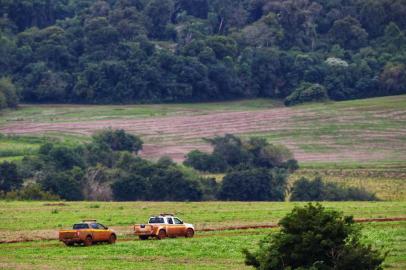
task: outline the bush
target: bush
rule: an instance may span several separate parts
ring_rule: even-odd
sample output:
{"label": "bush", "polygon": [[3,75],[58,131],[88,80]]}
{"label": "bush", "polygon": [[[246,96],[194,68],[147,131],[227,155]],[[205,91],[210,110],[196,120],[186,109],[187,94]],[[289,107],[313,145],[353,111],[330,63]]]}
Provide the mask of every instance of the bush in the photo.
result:
{"label": "bush", "polygon": [[203,194],[202,190],[203,184],[199,181],[198,177],[190,176],[185,173],[175,164],[169,164],[166,162],[162,163],[142,162],[135,161],[138,163],[133,167],[121,172],[123,177],[111,185],[111,186],[115,200],[126,201],[144,200],[151,201],[201,201]]}
{"label": "bush", "polygon": [[42,188],[47,191],[57,195],[63,199],[74,201],[83,200],[84,197],[82,193],[82,186],[83,172],[80,168],[76,167],[71,170],[64,172],[51,172],[45,176],[41,183]]}
{"label": "bush", "polygon": [[148,195],[150,191],[150,187],[147,185],[149,184],[146,178],[136,175],[130,175],[132,176],[125,177],[119,180],[112,184],[111,188],[112,188],[114,198],[119,201],[131,201],[144,200],[148,200]]}
{"label": "bush", "polygon": [[12,200],[34,200],[45,201],[49,201],[60,200],[59,196],[53,194],[42,190],[40,185],[33,183],[32,183],[18,190],[8,192],[2,196],[1,197],[5,199]]}
{"label": "bush", "polygon": [[290,200],[293,201],[374,201],[378,200],[375,195],[370,193],[362,188],[344,187],[339,186],[334,183],[324,183],[320,177],[317,177],[312,181],[304,177],[295,182],[291,190],[291,195]]}
{"label": "bush", "polygon": [[293,155],[288,148],[282,145],[277,145],[269,144],[265,139],[252,137],[248,140],[242,140],[238,137],[230,134],[228,134],[223,137],[217,137],[207,140],[212,144],[214,148],[211,154],[204,153],[198,150],[195,150],[188,153],[184,162],[184,165],[193,167],[196,170],[215,173],[236,169],[265,168],[269,169],[276,168],[283,168],[287,169],[291,172],[299,168],[297,161],[293,159]]}
{"label": "bush", "polygon": [[16,88],[12,82],[11,79],[7,78],[1,78],[0,81],[0,109],[6,108],[7,107],[12,108],[16,108],[18,104],[18,96]]}
{"label": "bush", "polygon": [[139,137],[131,134],[126,133],[123,129],[118,130],[114,130],[108,129],[100,132],[93,136],[93,140],[95,143],[104,144],[108,145],[113,151],[126,151],[138,153],[141,149],[142,151],[143,141]]}
{"label": "bush", "polygon": [[317,270],[351,269],[364,270],[380,270],[385,256],[370,246],[364,245],[360,242],[360,231],[358,226],[354,224],[352,217],[344,217],[341,213],[334,211],[328,211],[322,206],[309,204],[304,207],[295,207],[292,212],[283,218],[279,223],[281,227],[280,231],[274,232],[260,242],[260,247],[258,251],[252,253],[244,249],[245,257],[245,263],[259,269],[279,270],[283,269],[300,270],[308,269]]}
{"label": "bush", "polygon": [[298,88],[296,88],[294,92],[287,97],[286,98],[284,102],[286,106],[290,106],[306,102],[319,101],[327,100],[328,98],[327,93],[325,87],[319,84],[314,84],[306,82],[304,82],[300,84]]}
{"label": "bush", "polygon": [[213,172],[211,173],[224,172],[227,168],[227,164],[224,159],[217,155],[204,153],[198,150],[193,150],[186,155],[186,158],[183,164],[186,166],[188,166],[192,167],[197,170],[205,172]]}
{"label": "bush", "polygon": [[252,169],[250,170],[237,171],[227,174],[223,179],[219,193],[219,199],[223,200],[246,201],[283,201],[285,196],[286,184],[286,175],[280,171],[271,171],[264,169]]}
{"label": "bush", "polygon": [[18,174],[17,167],[16,163],[11,163],[6,161],[1,163],[0,164],[0,191],[7,192],[18,189],[22,186],[23,181]]}

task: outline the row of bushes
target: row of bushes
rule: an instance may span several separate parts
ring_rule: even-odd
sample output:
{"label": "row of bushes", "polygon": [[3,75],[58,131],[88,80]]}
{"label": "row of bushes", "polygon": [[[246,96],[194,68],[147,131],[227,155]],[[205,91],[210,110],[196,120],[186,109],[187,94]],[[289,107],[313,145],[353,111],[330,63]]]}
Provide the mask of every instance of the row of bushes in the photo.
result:
{"label": "row of bushes", "polygon": [[[130,201],[138,200],[171,201],[230,200],[247,201],[284,201],[289,190],[287,182],[288,175],[299,166],[285,147],[268,144],[265,140],[256,138],[244,140],[232,135],[211,139],[214,149],[212,154],[203,154],[209,157],[217,157],[223,161],[223,167],[205,167],[210,171],[225,172],[224,180],[219,183],[214,179],[202,177],[197,171],[174,163],[170,158],[164,157],[155,162],[143,159],[135,154],[142,149],[143,142],[139,137],[126,133],[122,130],[109,130],[95,134],[90,143],[74,147],[69,147],[48,143],[41,146],[37,155],[28,157],[17,163],[4,162],[0,164],[0,185],[1,197],[19,199],[55,199],[59,198],[67,200],[107,200]],[[375,196],[358,189],[340,187],[330,183],[324,184],[320,178],[310,181],[303,178],[296,182],[291,189],[291,200],[306,201],[317,200],[376,200]],[[192,158],[195,151],[188,154],[185,164],[194,165],[197,170],[203,164],[207,165],[199,159]]]}
{"label": "row of bushes", "polygon": [[293,201],[375,201],[379,199],[374,194],[369,192],[362,188],[340,186],[335,183],[329,183],[323,182],[322,177],[317,177],[312,180],[302,177],[292,185],[290,200]]}

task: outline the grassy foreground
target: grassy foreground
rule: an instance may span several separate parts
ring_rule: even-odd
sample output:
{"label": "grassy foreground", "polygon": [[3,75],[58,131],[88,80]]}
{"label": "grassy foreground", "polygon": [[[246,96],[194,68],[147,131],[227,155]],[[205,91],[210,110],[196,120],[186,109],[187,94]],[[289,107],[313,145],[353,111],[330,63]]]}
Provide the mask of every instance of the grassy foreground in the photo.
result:
{"label": "grassy foreground", "polygon": [[[304,205],[300,203],[251,202],[253,203],[232,202],[175,203],[171,202],[66,202],[60,205],[50,202],[10,202],[0,201],[0,239],[12,237],[16,234],[45,233],[49,230],[55,237],[58,228],[67,227],[83,218],[95,218],[119,231],[119,241],[115,246],[99,245],[88,248],[78,247],[67,248],[55,240],[0,244],[0,269],[7,269],[250,269],[243,264],[244,259],[241,252],[242,248],[255,249],[259,240],[277,229],[267,229],[207,232],[198,232],[193,239],[179,238],[175,239],[140,241],[129,235],[132,223],[145,222],[148,216],[162,212],[174,212],[186,221],[194,223],[198,228],[210,227],[214,228],[231,225],[275,223],[296,205]],[[406,269],[406,221],[399,222],[363,223],[363,241],[389,252],[384,269]],[[342,211],[347,215],[358,217],[406,217],[406,202],[344,202],[340,203],[322,203],[328,208]]]}
{"label": "grassy foreground", "polygon": [[[241,252],[242,248],[256,249],[259,241],[274,230],[250,230],[230,232],[198,234],[196,238],[190,239],[179,238],[173,239],[142,241],[130,239],[119,242],[115,246],[105,245],[98,245],[87,248],[81,247],[66,247],[56,241],[36,242],[9,244],[0,244],[0,269],[155,269],[252,269],[244,265],[244,258]],[[363,231],[364,241],[389,252],[384,265],[385,269],[401,270],[406,268],[406,222],[397,222],[395,223],[373,223],[365,225]]]}
{"label": "grassy foreground", "polygon": [[[130,226],[136,223],[143,223],[152,215],[163,213],[174,213],[186,221],[195,224],[198,229],[207,228],[215,228],[233,225],[254,225],[274,223],[291,211],[294,206],[304,205],[304,203],[282,202],[68,202],[64,203],[42,202],[14,202],[0,201],[0,236],[4,233],[9,231],[58,229],[69,227],[74,223],[83,219],[94,218],[109,226]],[[358,218],[406,217],[406,202],[324,202],[323,205],[327,208],[341,211],[346,215],[351,215]]]}

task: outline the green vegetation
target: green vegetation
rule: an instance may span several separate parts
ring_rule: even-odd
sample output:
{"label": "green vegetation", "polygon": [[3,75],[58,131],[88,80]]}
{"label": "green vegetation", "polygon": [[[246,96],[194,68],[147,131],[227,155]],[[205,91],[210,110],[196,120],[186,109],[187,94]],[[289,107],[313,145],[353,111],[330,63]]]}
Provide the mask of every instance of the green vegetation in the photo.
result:
{"label": "green vegetation", "polygon": [[[177,214],[186,221],[193,222],[199,229],[206,228],[216,228],[228,226],[248,225],[273,224],[283,217],[295,207],[305,205],[301,202],[170,202],[97,202],[100,208],[93,208],[94,202],[40,202],[36,201],[30,202],[4,201],[0,202],[0,211],[3,215],[0,221],[0,227],[6,232],[17,232],[23,230],[28,234],[27,230],[49,230],[60,228],[68,228],[77,221],[88,218],[94,218],[109,226],[130,226],[136,223],[143,223],[152,215],[167,212]],[[351,215],[357,218],[406,217],[406,202],[323,202],[322,205],[329,209],[341,210],[346,215]],[[60,210],[58,215],[50,213],[54,209]],[[20,224],[24,224],[23,229]]]}
{"label": "green vegetation", "polygon": [[375,249],[370,245],[364,245],[360,240],[361,236],[359,227],[355,225],[353,218],[336,211],[327,210],[319,204],[314,205],[310,204],[303,207],[296,207],[287,215],[279,221],[280,231],[275,233],[270,234],[260,242],[259,250],[252,253],[246,249],[244,251],[246,258],[245,263],[259,269],[279,270],[280,269],[305,269],[312,270],[323,269],[328,270],[339,269],[382,270],[382,264],[386,256],[379,250]]}
{"label": "green vegetation", "polygon": [[6,136],[0,135],[0,158],[21,158],[24,156],[28,156],[36,154],[41,144],[47,140],[41,138],[29,137]]}
{"label": "green vegetation", "polygon": [[[98,202],[99,207],[94,207],[95,203],[89,202],[66,202],[62,204],[50,202],[15,202],[0,201],[0,211],[2,215],[0,222],[0,240],[24,239],[44,239],[48,230],[51,239],[55,237],[55,229],[68,228],[74,223],[85,218],[95,218],[106,225],[111,226],[120,233],[118,242],[115,246],[99,245],[88,248],[68,248],[55,241],[39,241],[9,244],[0,244],[0,266],[5,269],[24,267],[28,269],[37,269],[46,266],[56,269],[76,269],[79,263],[83,269],[126,269],[131,268],[154,269],[189,269],[251,269],[244,266],[244,257],[241,251],[245,248],[253,250],[257,247],[258,242],[271,232],[276,232],[276,229],[245,230],[212,232],[198,232],[194,239],[179,238],[162,241],[139,241],[129,235],[123,235],[131,232],[131,224],[145,222],[150,215],[167,211],[173,212],[186,221],[193,223],[199,228],[230,226],[234,225],[275,223],[292,210],[294,206],[303,206],[305,203],[294,203],[258,202],[254,203],[234,202],[201,202],[197,203],[165,202],[160,203],[154,202]],[[365,223],[362,232],[362,242],[390,252],[384,264],[385,269],[401,270],[406,266],[405,245],[406,223],[402,222],[374,223]],[[356,204],[348,202],[337,202],[322,204],[329,209],[343,211],[345,215],[353,215],[357,218],[364,217],[384,217],[405,216],[405,202],[361,202]],[[58,213],[52,214],[56,208]]]}
{"label": "green vegetation", "polygon": [[18,104],[18,94],[16,88],[10,79],[11,78],[6,78],[2,77],[4,78],[0,78],[0,110],[7,108],[16,108]]}
{"label": "green vegetation", "polygon": [[363,189],[370,193],[375,194],[376,197],[382,200],[398,201],[402,201],[406,200],[406,184],[404,180],[406,173],[405,168],[383,168],[378,166],[376,169],[372,167],[361,169],[355,168],[345,169],[341,168],[337,169],[300,169],[290,176],[289,181],[290,185],[302,177],[309,178],[322,177],[324,182],[336,184],[342,187],[356,188]]}
{"label": "green vegetation", "polygon": [[285,99],[285,105],[290,106],[302,103],[316,101],[324,101],[328,99],[327,93],[323,85],[317,84],[307,83],[303,83],[298,86],[296,90]]}
{"label": "green vegetation", "polygon": [[[225,161],[223,169],[230,171],[220,186],[215,180],[201,177],[194,170],[185,168],[175,163],[168,157],[162,157],[156,162],[151,162],[136,155],[142,150],[143,142],[138,136],[128,134],[123,130],[106,129],[93,135],[90,143],[72,147],[48,143],[42,144],[36,155],[25,157],[18,163],[10,163],[6,161],[0,164],[0,196],[4,198],[23,199],[31,199],[27,197],[32,193],[34,199],[59,198],[67,200],[106,200],[133,201],[137,200],[154,201],[193,201],[222,199],[227,200],[261,201],[272,200],[280,201],[284,200],[287,189],[287,177],[288,173],[298,168],[297,160],[290,159],[292,155],[286,147],[270,145],[266,141],[257,138],[243,143],[237,136],[229,135],[213,138],[211,142],[215,145],[213,155]],[[23,188],[23,181],[36,184],[33,188]],[[240,184],[241,179],[244,184]]]}
{"label": "green vegetation", "polygon": [[225,1],[213,0],[151,0],[139,1],[107,0],[96,1],[80,0],[26,1],[20,2],[1,0],[0,5],[1,27],[0,32],[0,77],[10,77],[25,102],[120,103],[204,101],[259,97],[285,98],[291,94],[303,83],[323,85],[329,98],[339,100],[401,94],[406,92],[405,41],[404,3],[400,0],[359,0],[350,2],[341,0],[332,3],[316,0],[302,2],[295,0],[280,0],[271,2],[252,0]]}
{"label": "green vegetation", "polygon": [[184,165],[192,167],[200,171],[205,172],[219,173],[234,170],[239,170],[253,168],[263,168],[267,169],[278,168],[284,168],[291,172],[299,168],[297,162],[293,157],[293,155],[284,145],[275,145],[269,144],[264,138],[251,138],[245,141],[234,135],[230,134],[223,136],[217,136],[214,138],[206,139],[213,147],[213,152],[209,154],[196,150],[192,151],[186,155]]}
{"label": "green vegetation", "polygon": [[244,99],[246,100],[216,102],[194,103],[149,104],[147,105],[142,104],[132,105],[84,105],[34,104],[36,105],[24,104],[20,105],[17,110],[5,110],[1,112],[0,124],[25,121],[36,122],[73,122],[118,119],[133,119],[165,116],[188,115],[202,115],[215,112],[240,111],[253,111],[281,107],[283,104],[276,100],[264,99]]}
{"label": "green vegetation", "polygon": [[363,188],[349,187],[343,187],[331,182],[327,183],[323,182],[322,177],[317,177],[312,180],[303,177],[296,181],[295,181],[291,189],[291,193],[290,200],[293,201],[373,201],[378,199],[374,194],[367,191]]}

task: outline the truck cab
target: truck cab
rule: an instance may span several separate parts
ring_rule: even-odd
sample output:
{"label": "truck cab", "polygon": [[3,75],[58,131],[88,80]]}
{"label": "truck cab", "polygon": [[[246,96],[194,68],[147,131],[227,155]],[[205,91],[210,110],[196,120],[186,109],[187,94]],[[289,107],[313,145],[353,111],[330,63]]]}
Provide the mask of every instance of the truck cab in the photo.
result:
{"label": "truck cab", "polygon": [[148,224],[142,224],[134,225],[134,232],[141,240],[145,240],[150,237],[154,237],[158,239],[163,239],[167,237],[176,237],[180,236],[187,237],[193,237],[195,230],[193,224],[184,223],[181,219],[170,214],[161,214],[161,215],[149,217]]}

